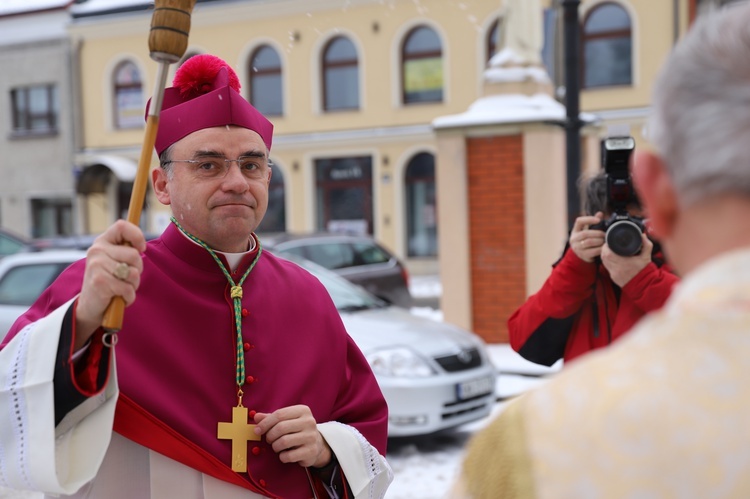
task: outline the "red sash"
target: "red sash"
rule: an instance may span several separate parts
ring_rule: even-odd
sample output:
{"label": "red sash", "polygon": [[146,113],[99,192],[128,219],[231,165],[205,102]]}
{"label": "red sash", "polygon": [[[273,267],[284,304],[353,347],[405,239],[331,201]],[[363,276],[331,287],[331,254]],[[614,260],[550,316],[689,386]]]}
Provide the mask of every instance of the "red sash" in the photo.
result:
{"label": "red sash", "polygon": [[135,442],[187,466],[218,479],[269,497],[276,497],[255,482],[249,474],[247,480],[215,457],[193,443],[156,418],[126,396],[120,393],[118,398],[114,423],[114,431]]}

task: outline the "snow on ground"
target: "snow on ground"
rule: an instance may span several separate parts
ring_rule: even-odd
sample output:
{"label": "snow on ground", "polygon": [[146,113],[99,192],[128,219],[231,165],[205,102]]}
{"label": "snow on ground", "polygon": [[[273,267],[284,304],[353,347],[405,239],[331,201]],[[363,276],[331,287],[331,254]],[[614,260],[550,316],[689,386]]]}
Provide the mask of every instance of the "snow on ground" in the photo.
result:
{"label": "snow on ground", "polygon": [[453,431],[418,438],[402,439],[390,439],[388,445],[387,459],[394,473],[394,480],[386,494],[385,499],[446,499],[459,470],[465,446],[475,431],[482,428],[505,408],[505,403],[498,403],[489,418],[462,426]]}
{"label": "snow on ground", "polygon": [[409,291],[414,298],[421,298],[434,297],[439,298],[442,294],[442,284],[438,275],[410,275],[409,280]]}

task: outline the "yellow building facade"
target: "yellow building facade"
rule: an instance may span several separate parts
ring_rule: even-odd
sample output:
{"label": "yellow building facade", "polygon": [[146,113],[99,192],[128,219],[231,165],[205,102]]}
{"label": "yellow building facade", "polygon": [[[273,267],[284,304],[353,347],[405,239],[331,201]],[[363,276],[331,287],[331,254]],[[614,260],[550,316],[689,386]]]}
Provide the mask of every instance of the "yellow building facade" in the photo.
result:
{"label": "yellow building facade", "polygon": [[[280,60],[282,113],[269,116],[275,127],[275,140],[271,154],[275,174],[283,177],[287,231],[310,231],[328,228],[319,221],[317,193],[323,188],[315,174],[315,162],[332,158],[368,158],[370,203],[365,208],[368,224],[367,231],[404,258],[408,258],[405,221],[405,170],[409,161],[422,152],[433,156],[437,148],[430,122],[437,116],[463,111],[478,97],[487,56],[487,37],[492,23],[500,17],[501,5],[494,1],[443,2],[363,1],[320,0],[314,1],[263,1],[198,3],[193,12],[188,54],[211,53],[228,61],[236,70],[243,86],[243,95],[249,98],[252,53],[262,46],[273,47]],[[83,169],[101,163],[108,167],[111,155],[137,161],[144,128],[115,126],[117,108],[114,82],[119,64],[132,63],[137,68],[142,84],[142,106],[152,90],[157,66],[149,58],[147,45],[150,11],[77,17],[69,29],[78,53],[82,102],[82,140],[78,161]],[[442,53],[436,69],[443,97],[440,101],[403,105],[401,72],[403,39],[416,28],[428,27],[439,37]],[[356,49],[358,105],[354,108],[326,110],[322,83],[326,45],[344,35]],[[144,220],[145,229],[158,231],[164,222],[163,211],[151,199]],[[93,214],[97,207],[90,205],[89,231],[101,230],[119,210],[112,206],[103,217]],[[426,258],[413,258],[412,266],[435,270],[435,251]],[[102,195],[117,203],[117,193],[113,191],[92,196],[100,206]]]}
{"label": "yellow building facade", "polygon": [[[531,120],[525,122],[454,120],[490,95],[542,94],[551,100],[562,99],[565,59],[562,44],[562,2],[554,0],[282,0],[228,1],[199,1],[194,8],[187,55],[210,52],[229,62],[239,74],[243,95],[268,114],[276,129],[271,155],[276,183],[271,199],[272,229],[300,232],[342,228],[369,233],[404,260],[412,273],[440,273],[443,286],[443,304],[446,320],[475,329],[470,276],[471,258],[467,243],[466,138],[518,134],[524,137],[524,274],[521,295],[532,293],[540,286],[563,247],[567,226],[565,215],[565,144],[562,124]],[[152,11],[136,2],[131,9],[107,10],[105,2],[90,1],[72,7],[73,19],[68,29],[74,49],[81,112],[76,161],[81,173],[78,187],[81,225],[88,232],[99,232],[124,212],[143,137],[142,111],[153,90],[157,66],[149,57],[147,42]],[[676,39],[687,30],[700,2],[693,0],[583,0],[578,10],[581,32],[581,111],[588,115],[582,143],[582,172],[599,170],[599,138],[611,133],[634,135],[638,147],[648,147],[644,134],[653,80]],[[530,10],[543,38],[539,66],[550,79],[523,90],[529,81],[492,83],[488,78],[488,60],[505,46],[513,9]],[[168,221],[168,210],[149,195],[141,224],[149,232],[159,232]]]}

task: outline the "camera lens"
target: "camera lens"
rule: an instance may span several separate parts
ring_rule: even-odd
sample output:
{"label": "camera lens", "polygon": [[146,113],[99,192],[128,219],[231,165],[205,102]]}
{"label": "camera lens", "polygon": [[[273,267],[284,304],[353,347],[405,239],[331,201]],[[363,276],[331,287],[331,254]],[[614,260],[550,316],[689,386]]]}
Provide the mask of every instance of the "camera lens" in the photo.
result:
{"label": "camera lens", "polygon": [[638,225],[628,220],[621,220],[613,223],[608,230],[606,234],[606,243],[613,252],[621,256],[632,256],[640,252],[642,244],[642,240],[641,236],[642,232]]}

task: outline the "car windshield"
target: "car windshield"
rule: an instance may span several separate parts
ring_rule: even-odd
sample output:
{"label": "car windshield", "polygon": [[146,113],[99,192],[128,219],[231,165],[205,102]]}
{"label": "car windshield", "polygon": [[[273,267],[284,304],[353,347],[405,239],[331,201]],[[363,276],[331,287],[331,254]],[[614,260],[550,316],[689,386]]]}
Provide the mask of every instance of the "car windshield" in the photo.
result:
{"label": "car windshield", "polygon": [[22,306],[30,306],[68,264],[52,262],[19,266],[10,270],[0,282],[0,304]]}
{"label": "car windshield", "polygon": [[285,254],[281,256],[299,265],[318,278],[327,290],[338,310],[346,312],[386,307],[389,305],[386,302],[372,295],[365,290],[332,272],[310,261],[295,255]]}
{"label": "car windshield", "polygon": [[4,231],[0,233],[0,257],[9,255],[20,251],[27,247],[27,243],[19,237],[18,237]]}

